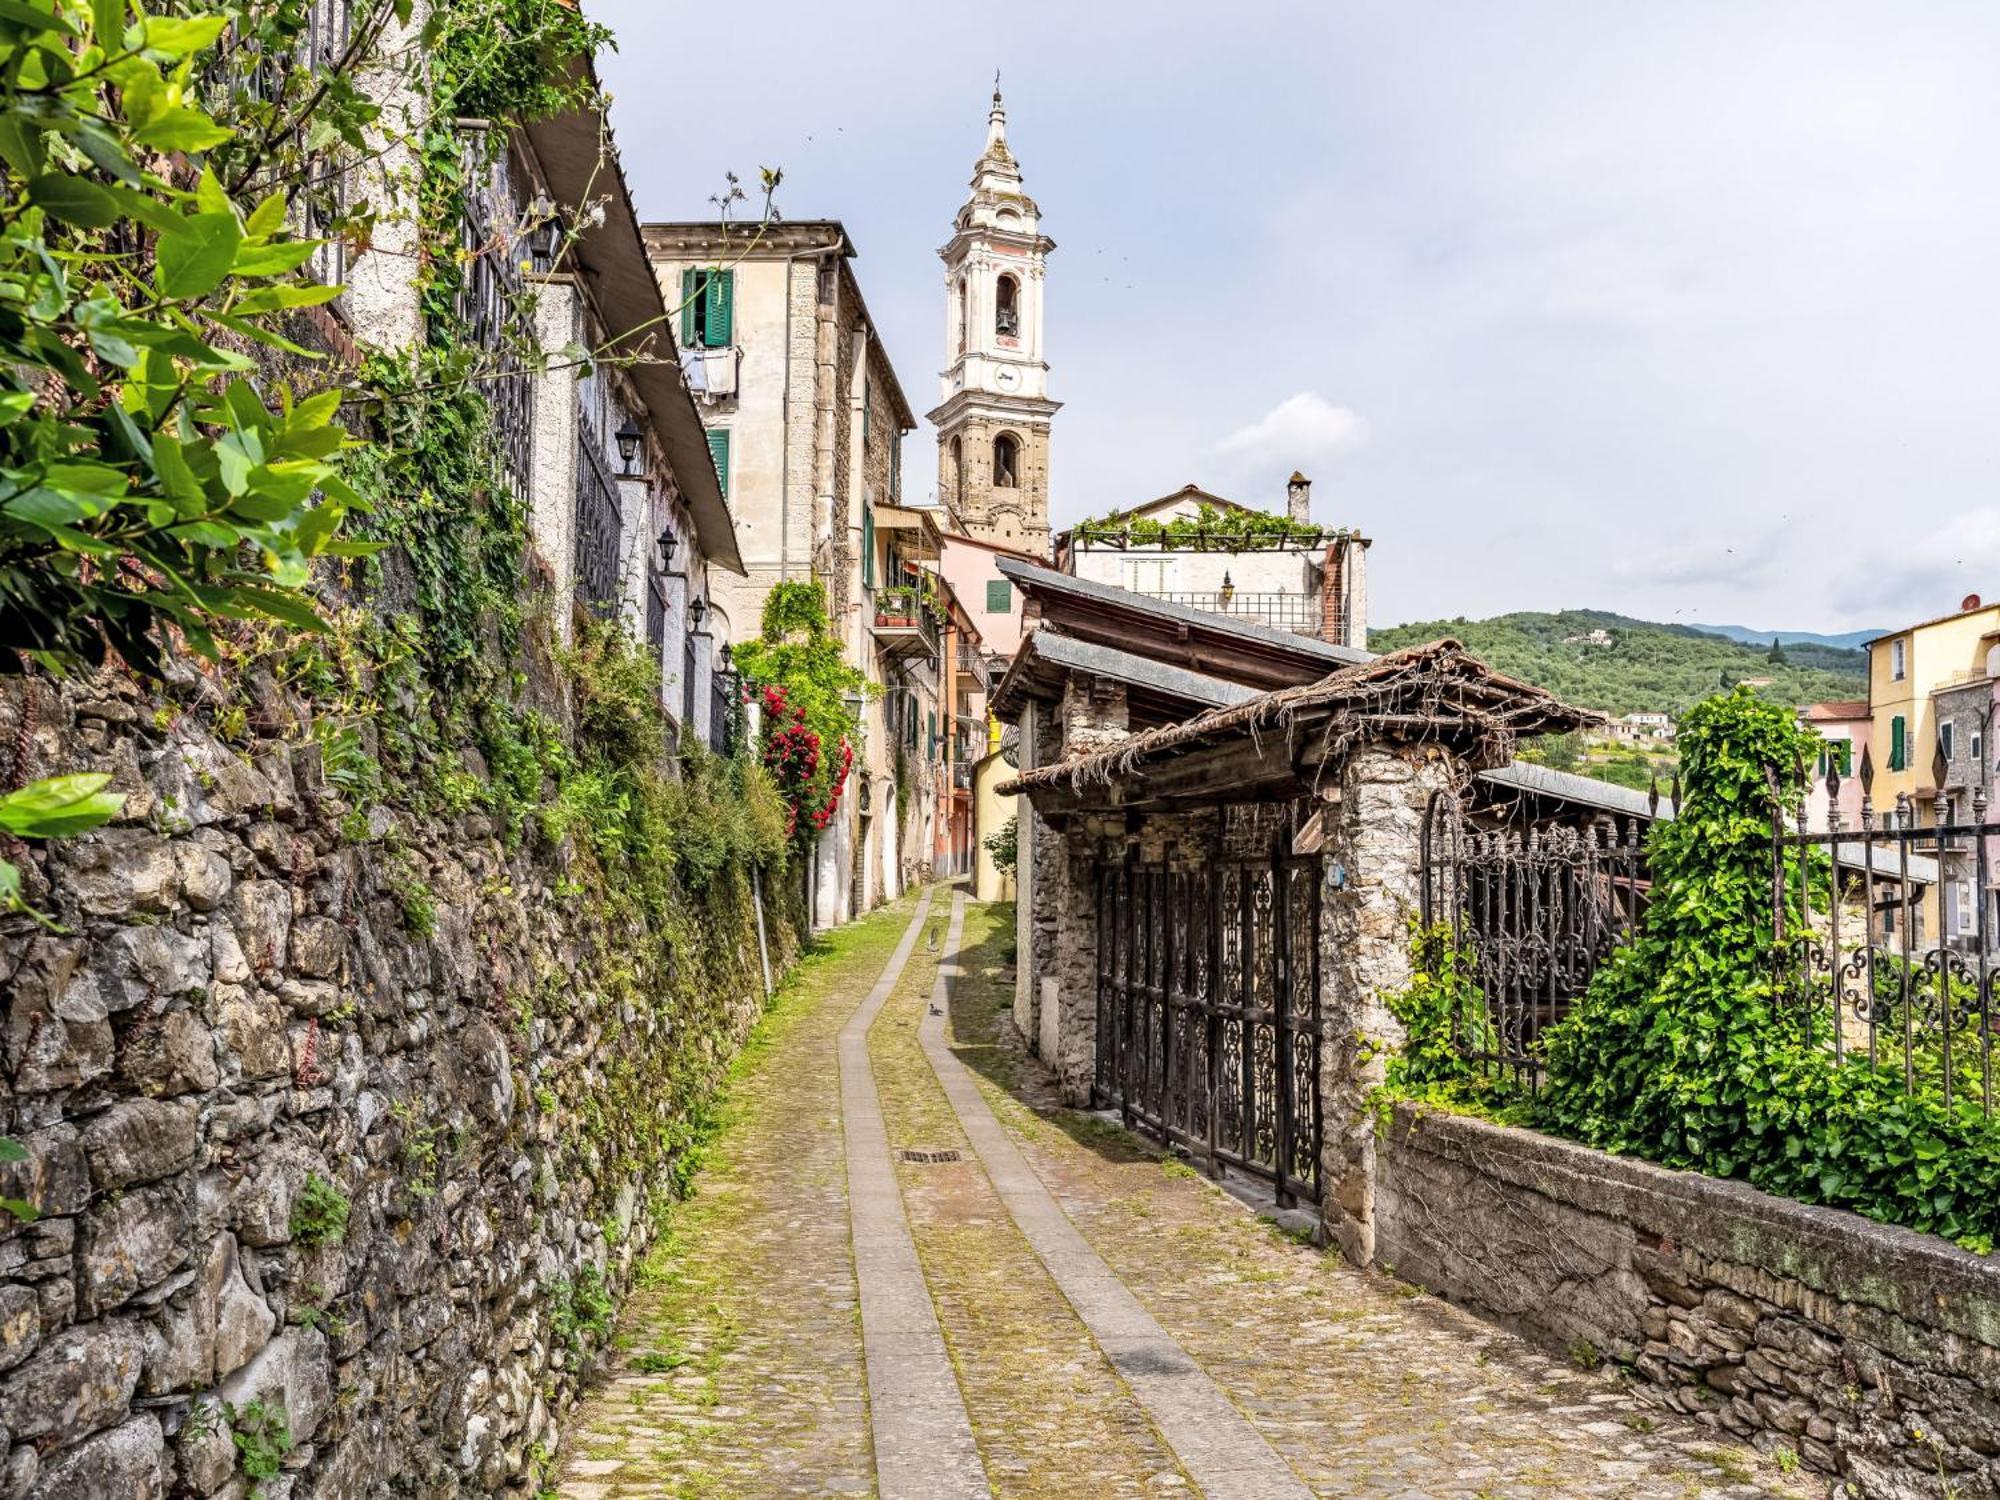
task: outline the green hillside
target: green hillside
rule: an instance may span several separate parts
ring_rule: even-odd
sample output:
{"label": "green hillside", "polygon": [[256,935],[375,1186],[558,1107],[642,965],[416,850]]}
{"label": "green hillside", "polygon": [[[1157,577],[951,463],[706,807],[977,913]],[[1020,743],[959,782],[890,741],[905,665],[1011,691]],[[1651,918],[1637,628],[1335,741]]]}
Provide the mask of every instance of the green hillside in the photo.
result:
{"label": "green hillside", "polygon": [[[1648,711],[1678,714],[1728,683],[1768,676],[1772,683],[1757,690],[1761,696],[1790,705],[1865,696],[1865,653],[1811,644],[1783,647],[1781,661],[1772,661],[1769,647],[1754,647],[1686,627],[1641,621],[1602,611],[1572,610],[1553,613],[1514,613],[1476,622],[1462,618],[1414,623],[1370,631],[1369,646],[1377,652],[1448,636],[1456,637],[1496,669],[1553,691],[1568,701],[1616,715]],[[1582,640],[1598,629],[1610,635],[1608,647]]]}

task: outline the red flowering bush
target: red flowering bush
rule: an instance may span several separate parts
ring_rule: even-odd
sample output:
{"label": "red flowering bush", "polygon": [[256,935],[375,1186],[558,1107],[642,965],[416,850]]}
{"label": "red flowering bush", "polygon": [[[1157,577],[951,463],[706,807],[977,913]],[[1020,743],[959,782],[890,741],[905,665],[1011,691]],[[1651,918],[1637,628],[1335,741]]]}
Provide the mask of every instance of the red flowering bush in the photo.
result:
{"label": "red flowering bush", "polygon": [[871,689],[862,674],[848,663],[827,622],[824,593],[818,584],[781,583],[766,601],[761,638],[738,648],[734,658],[762,711],[761,749],[764,763],[788,808],[787,837],[806,840],[824,831],[834,818],[854,763],[858,727],[850,703]]}

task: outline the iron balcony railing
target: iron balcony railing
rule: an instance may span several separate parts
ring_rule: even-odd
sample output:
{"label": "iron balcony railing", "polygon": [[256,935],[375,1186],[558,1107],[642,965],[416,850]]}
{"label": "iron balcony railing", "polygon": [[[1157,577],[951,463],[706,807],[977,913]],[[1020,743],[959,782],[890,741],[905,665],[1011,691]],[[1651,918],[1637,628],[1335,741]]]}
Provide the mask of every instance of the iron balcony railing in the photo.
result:
{"label": "iron balcony railing", "polygon": [[[1138,591],[1149,597],[1301,635],[1320,637],[1324,632],[1325,617],[1323,600],[1317,593],[1218,591]],[[1345,635],[1344,608],[1335,624]]]}
{"label": "iron balcony railing", "polygon": [[873,631],[878,647],[887,655],[897,658],[913,657],[936,660],[939,650],[939,621],[934,607],[921,589],[908,585],[892,585],[875,590],[873,612]]}

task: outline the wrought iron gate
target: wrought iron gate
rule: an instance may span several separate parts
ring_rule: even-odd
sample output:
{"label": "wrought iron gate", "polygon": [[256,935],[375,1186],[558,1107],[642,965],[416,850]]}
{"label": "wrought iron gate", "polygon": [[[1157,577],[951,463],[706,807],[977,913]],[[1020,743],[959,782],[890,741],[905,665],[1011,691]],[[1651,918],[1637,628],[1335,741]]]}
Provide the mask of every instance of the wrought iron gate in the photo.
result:
{"label": "wrought iron gate", "polygon": [[1273,1182],[1281,1205],[1319,1197],[1321,1121],[1318,1083],[1320,1032],[1318,859],[1285,855],[1261,859],[1213,859],[1195,866],[1100,862],[1097,873],[1097,1038],[1095,1092],[1099,1105],[1119,1108],[1127,1120],[1186,1147],[1219,1175],[1225,1164]]}

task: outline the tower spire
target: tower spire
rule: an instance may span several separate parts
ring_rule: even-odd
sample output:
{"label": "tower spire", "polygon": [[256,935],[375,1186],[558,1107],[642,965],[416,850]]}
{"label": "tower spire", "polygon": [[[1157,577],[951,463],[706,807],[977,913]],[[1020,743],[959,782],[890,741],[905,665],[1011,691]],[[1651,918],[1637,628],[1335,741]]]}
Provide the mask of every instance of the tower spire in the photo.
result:
{"label": "tower spire", "polygon": [[1005,138],[1006,116],[1000,86],[1000,71],[996,68],[989,118],[987,148],[990,153],[995,147],[1005,148]]}

